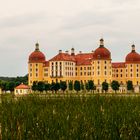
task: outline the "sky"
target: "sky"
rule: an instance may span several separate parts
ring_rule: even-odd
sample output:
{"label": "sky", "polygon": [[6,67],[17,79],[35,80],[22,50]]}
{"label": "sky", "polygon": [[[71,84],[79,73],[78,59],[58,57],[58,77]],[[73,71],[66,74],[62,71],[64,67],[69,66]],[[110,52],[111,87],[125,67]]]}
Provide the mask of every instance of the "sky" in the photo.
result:
{"label": "sky", "polygon": [[36,42],[40,43],[40,50],[46,55],[46,60],[50,59],[57,54],[60,49],[63,51],[70,50],[73,46],[78,54],[79,51],[86,52],[90,52],[96,49],[99,45],[99,39],[104,37],[105,43],[105,47],[111,50],[112,62],[124,62],[126,56],[131,50],[131,45],[135,44],[137,53],[140,53],[140,0],[23,0],[5,0],[1,2],[0,15],[0,65],[0,76],[25,76],[28,72],[28,58],[30,53],[34,51]]}

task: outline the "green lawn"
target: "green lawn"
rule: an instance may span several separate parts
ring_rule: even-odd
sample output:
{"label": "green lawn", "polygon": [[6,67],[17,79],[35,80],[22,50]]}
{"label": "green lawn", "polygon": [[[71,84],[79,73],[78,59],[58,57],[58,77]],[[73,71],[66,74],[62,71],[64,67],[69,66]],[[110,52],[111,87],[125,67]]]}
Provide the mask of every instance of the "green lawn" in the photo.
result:
{"label": "green lawn", "polygon": [[37,96],[30,95],[32,96],[19,97],[14,99],[9,97],[1,97],[0,110],[1,110],[0,117],[0,139],[7,140],[49,140],[47,139],[56,140],[90,140],[94,139],[101,140],[117,140],[122,139],[127,140],[140,139],[140,96],[124,97],[126,96],[110,96],[90,95],[86,97],[81,95],[77,96],[66,96]]}

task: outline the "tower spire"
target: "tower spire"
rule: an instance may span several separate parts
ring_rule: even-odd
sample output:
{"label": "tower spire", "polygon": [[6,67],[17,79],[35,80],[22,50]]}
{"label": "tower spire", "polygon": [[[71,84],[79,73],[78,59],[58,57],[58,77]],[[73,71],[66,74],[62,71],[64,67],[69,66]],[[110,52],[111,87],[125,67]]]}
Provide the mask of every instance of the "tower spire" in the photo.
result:
{"label": "tower spire", "polygon": [[132,52],[135,52],[135,45],[133,43],[132,48]]}
{"label": "tower spire", "polygon": [[104,39],[102,37],[100,40],[100,47],[104,47]]}
{"label": "tower spire", "polygon": [[39,44],[38,41],[35,45],[35,51],[39,51]]}

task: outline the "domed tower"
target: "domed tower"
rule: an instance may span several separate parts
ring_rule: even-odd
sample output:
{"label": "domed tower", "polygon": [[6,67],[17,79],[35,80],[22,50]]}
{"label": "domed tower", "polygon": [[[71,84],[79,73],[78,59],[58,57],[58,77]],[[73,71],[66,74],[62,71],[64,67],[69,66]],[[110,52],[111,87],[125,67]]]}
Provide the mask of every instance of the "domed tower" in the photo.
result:
{"label": "domed tower", "polygon": [[37,42],[35,45],[35,51],[33,52],[29,55],[28,66],[28,81],[29,85],[32,85],[33,83],[33,81],[43,81],[43,64],[45,61],[45,56],[39,49],[39,45]]}
{"label": "domed tower", "polygon": [[105,81],[109,83],[111,82],[112,73],[111,62],[111,54],[109,50],[104,46],[104,41],[101,37],[100,42],[100,44],[98,48],[94,51],[93,55],[93,59],[92,63],[93,67],[92,66],[93,70],[93,76],[94,82],[96,85],[100,85]]}
{"label": "domed tower", "polygon": [[137,53],[135,49],[135,45],[132,45],[132,51],[128,54],[127,55],[125,59],[126,67],[126,81],[130,80],[133,81],[133,84],[136,85],[140,84],[140,54]]}

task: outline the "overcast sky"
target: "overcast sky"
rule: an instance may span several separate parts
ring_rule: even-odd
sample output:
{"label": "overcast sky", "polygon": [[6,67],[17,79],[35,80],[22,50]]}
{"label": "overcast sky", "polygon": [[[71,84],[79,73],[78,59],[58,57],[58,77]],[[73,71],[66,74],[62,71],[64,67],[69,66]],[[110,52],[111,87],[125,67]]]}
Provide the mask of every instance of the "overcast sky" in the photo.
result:
{"label": "overcast sky", "polygon": [[0,65],[0,76],[23,76],[28,73],[27,69],[28,57],[31,52],[34,51],[34,43],[39,42],[40,46],[40,50],[44,52],[47,60],[57,54],[59,49],[66,50],[70,50],[74,45],[76,52],[82,51],[83,52],[90,52],[98,47],[100,38],[103,37],[105,41],[105,46],[111,51],[112,57],[113,62],[121,61],[125,61],[125,57],[131,50],[131,46],[133,43],[136,45],[136,49],[140,54],[140,0],[5,0],[1,2],[0,15]]}

